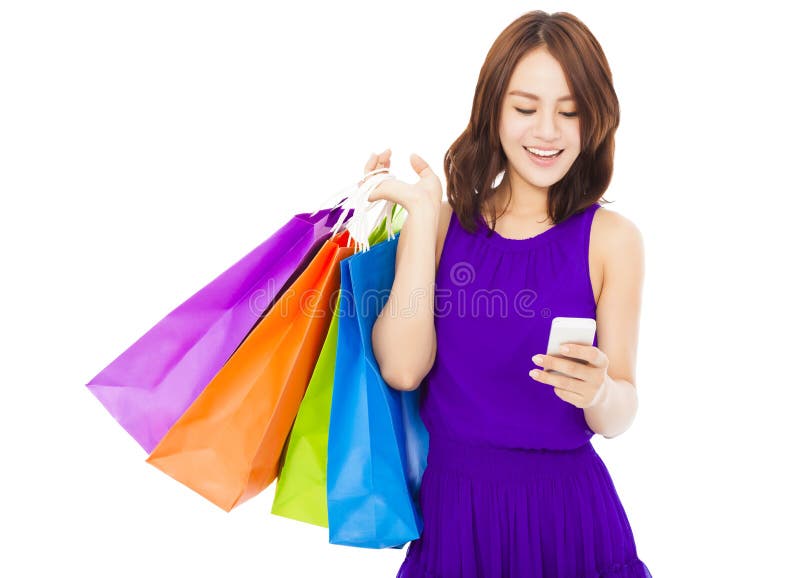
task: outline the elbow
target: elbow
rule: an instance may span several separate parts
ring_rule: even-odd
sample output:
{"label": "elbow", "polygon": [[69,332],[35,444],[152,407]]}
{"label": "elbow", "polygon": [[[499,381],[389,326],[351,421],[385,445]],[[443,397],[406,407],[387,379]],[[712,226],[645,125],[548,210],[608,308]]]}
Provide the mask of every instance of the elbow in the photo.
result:
{"label": "elbow", "polygon": [[381,371],[381,376],[388,385],[394,389],[400,391],[414,391],[419,387],[424,377],[422,378],[417,374],[409,372],[400,372],[392,373]]}
{"label": "elbow", "polygon": [[380,317],[373,328],[371,338],[373,351],[382,379],[392,388],[401,391],[412,391],[418,388],[432,367],[435,350],[424,362],[421,366],[422,361],[415,356],[411,358],[401,358],[390,353],[391,347],[381,342],[381,337],[379,329]]}
{"label": "elbow", "polygon": [[381,376],[387,384],[394,389],[401,391],[413,391],[417,389],[431,370],[434,363],[436,352],[435,347],[424,367],[416,369],[408,367],[410,365],[398,365],[392,368],[385,368],[379,365]]}

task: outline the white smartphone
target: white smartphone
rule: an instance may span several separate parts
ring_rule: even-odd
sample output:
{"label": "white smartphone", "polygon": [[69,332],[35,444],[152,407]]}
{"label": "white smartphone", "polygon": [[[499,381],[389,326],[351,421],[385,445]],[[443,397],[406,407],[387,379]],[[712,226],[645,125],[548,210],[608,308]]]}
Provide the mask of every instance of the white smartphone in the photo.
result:
{"label": "white smartphone", "polygon": [[[588,361],[574,358],[570,358],[560,353],[560,346],[564,343],[575,343],[587,345],[593,345],[596,329],[596,319],[580,317],[556,317],[552,319],[546,354],[557,357],[568,358],[579,363],[588,364]],[[565,375],[557,370],[546,369],[547,372],[559,375]]]}

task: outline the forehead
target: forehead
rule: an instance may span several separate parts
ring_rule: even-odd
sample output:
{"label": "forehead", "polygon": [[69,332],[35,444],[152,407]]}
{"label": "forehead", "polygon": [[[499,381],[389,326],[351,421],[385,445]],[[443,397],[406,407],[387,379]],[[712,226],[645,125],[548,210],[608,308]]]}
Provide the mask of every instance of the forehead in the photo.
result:
{"label": "forehead", "polygon": [[543,99],[556,100],[563,96],[569,96],[570,92],[566,77],[559,62],[544,48],[537,48],[524,56],[517,64],[511,76],[508,88],[509,92],[516,91],[535,94]]}

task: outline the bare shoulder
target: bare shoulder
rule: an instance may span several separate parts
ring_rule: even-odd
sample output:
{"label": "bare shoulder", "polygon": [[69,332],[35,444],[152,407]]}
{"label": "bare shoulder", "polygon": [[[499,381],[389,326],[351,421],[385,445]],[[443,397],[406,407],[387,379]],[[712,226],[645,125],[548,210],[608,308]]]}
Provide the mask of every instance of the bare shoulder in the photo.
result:
{"label": "bare shoulder", "polygon": [[447,200],[443,200],[440,206],[438,221],[436,248],[436,257],[435,261],[437,271],[441,256],[446,235],[449,225],[451,217],[453,213],[453,209]]}
{"label": "bare shoulder", "polygon": [[605,286],[609,281],[614,282],[613,278],[620,280],[624,278],[641,278],[644,274],[644,243],[642,233],[632,220],[615,211],[602,207],[596,211],[592,228],[590,253],[597,252],[599,276],[602,280],[601,287]]}
{"label": "bare shoulder", "polygon": [[596,211],[591,235],[596,236],[601,253],[607,256],[615,252],[621,251],[625,252],[639,250],[643,245],[643,238],[640,231],[633,221],[621,214],[602,206]]}

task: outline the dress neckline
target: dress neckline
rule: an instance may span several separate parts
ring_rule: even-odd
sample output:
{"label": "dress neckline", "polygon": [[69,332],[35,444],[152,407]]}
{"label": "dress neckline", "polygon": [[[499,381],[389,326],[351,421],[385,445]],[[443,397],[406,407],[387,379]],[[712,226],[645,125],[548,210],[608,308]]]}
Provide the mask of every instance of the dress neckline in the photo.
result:
{"label": "dress neckline", "polygon": [[541,244],[546,242],[553,238],[559,230],[563,229],[567,224],[576,219],[586,211],[590,209],[594,206],[599,206],[599,202],[594,205],[577,212],[561,222],[555,224],[550,228],[531,237],[519,239],[504,237],[496,231],[493,232],[482,215],[479,215],[479,235],[482,239],[490,244],[504,249],[521,250],[527,249]]}

